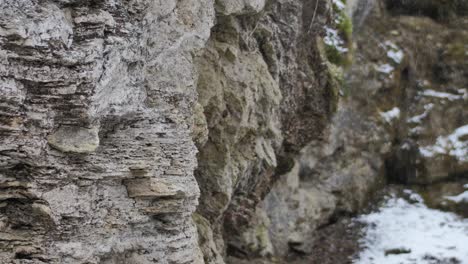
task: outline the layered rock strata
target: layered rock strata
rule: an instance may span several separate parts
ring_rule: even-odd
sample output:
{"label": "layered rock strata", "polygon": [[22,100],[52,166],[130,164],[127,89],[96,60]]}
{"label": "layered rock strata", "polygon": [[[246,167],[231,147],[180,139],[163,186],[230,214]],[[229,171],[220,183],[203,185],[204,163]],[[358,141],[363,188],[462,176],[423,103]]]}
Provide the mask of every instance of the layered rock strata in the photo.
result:
{"label": "layered rock strata", "polygon": [[46,1],[0,1],[0,89],[1,93],[0,130],[0,263],[193,263],[202,261],[197,244],[197,233],[191,216],[198,203],[199,189],[193,175],[196,149],[191,137],[197,78],[193,57],[205,45],[214,21],[214,3],[210,1],[84,1],[67,0]]}
{"label": "layered rock strata", "polygon": [[355,214],[386,181],[426,184],[466,175],[468,161],[467,96],[467,8],[463,1],[394,1],[352,0],[344,1],[292,0],[175,0],[161,1],[139,0],[2,0],[0,8],[0,263],[282,263],[295,257],[298,262],[310,263],[317,243],[317,231],[342,217]]}

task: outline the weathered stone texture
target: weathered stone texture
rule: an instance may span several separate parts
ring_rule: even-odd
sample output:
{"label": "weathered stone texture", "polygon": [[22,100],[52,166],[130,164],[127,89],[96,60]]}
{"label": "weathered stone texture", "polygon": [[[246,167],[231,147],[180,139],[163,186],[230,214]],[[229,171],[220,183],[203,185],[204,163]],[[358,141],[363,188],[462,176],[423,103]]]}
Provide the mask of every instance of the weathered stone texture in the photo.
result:
{"label": "weathered stone texture", "polygon": [[[233,1],[217,1],[217,21],[203,55],[197,59],[200,76],[198,84],[199,100],[207,119],[208,141],[200,147],[196,176],[201,188],[201,194],[198,219],[201,245],[207,263],[219,263],[223,256],[253,257],[271,255],[283,256],[286,252],[277,250],[272,247],[279,239],[270,240],[268,232],[275,232],[262,223],[269,219],[266,213],[261,214],[263,218],[257,220],[256,207],[263,200],[278,177],[291,169],[301,150],[313,139],[320,139],[336,107],[335,87],[326,59],[321,55],[317,44],[330,13],[330,3],[317,3],[317,12],[314,16],[315,1],[267,1],[263,9],[256,8],[263,5],[262,1]],[[311,195],[309,200],[305,198],[299,202],[304,205],[316,198]],[[288,198],[293,193],[285,192]]]}
{"label": "weathered stone texture", "polygon": [[[388,178],[393,182],[426,184],[448,179],[454,176],[463,176],[468,169],[468,143],[467,139],[468,101],[468,66],[466,62],[467,55],[464,48],[468,42],[467,19],[463,16],[452,18],[450,22],[439,22],[414,12],[414,16],[392,16],[388,10],[383,9],[378,13],[373,14],[357,36],[357,43],[360,47],[355,64],[348,73],[349,86],[354,90],[349,101],[362,110],[373,115],[374,123],[384,130],[392,149],[384,156]],[[368,34],[374,35],[369,39]],[[393,116],[391,112],[399,114]]]}
{"label": "weathered stone texture", "polygon": [[[401,182],[428,183],[466,174],[466,99],[466,63],[464,50],[466,18],[460,18],[449,24],[433,21],[425,17],[393,16],[382,1],[349,1],[345,10],[354,18],[354,44],[347,47],[354,50],[354,62],[346,67],[346,78],[340,77],[340,70],[329,62],[330,57],[321,41],[321,28],[332,29],[331,18],[337,7],[313,1],[268,1],[260,13],[246,7],[240,11],[226,12],[218,10],[218,20],[204,55],[200,58],[199,101],[207,119],[208,141],[200,149],[196,174],[202,193],[199,219],[201,243],[207,263],[219,263],[222,255],[231,263],[265,263],[284,260],[285,256],[313,254],[317,229],[341,217],[356,213],[387,180]],[[272,91],[280,91],[281,99],[277,105],[275,93],[267,94],[255,88],[266,86]],[[259,95],[256,105],[251,104],[252,97],[245,94]],[[237,70],[240,63],[248,73]],[[267,142],[264,148],[258,148],[260,142]],[[263,74],[266,64],[269,74]],[[449,143],[440,147],[439,141]]]}
{"label": "weathered stone texture", "polygon": [[191,137],[197,77],[192,58],[205,44],[214,20],[214,3],[210,1],[34,1],[2,0],[0,4],[0,89],[1,93],[0,130],[1,139],[0,160],[0,263],[190,263],[201,260],[198,252],[196,231],[191,216],[198,203],[199,189],[193,176],[196,150]]}
{"label": "weathered stone texture", "polygon": [[356,213],[384,181],[384,177],[401,182],[427,183],[466,173],[468,161],[463,155],[468,148],[465,130],[467,115],[466,45],[468,38],[465,6],[458,0],[446,1],[444,13],[431,14],[437,1],[432,1],[420,16],[412,16],[415,8],[424,2],[415,0],[406,11],[407,16],[396,16],[409,1],[348,0],[346,6],[341,1],[289,0],[0,0],[0,263],[253,263],[284,262],[286,257],[313,253],[317,229],[343,216]]}

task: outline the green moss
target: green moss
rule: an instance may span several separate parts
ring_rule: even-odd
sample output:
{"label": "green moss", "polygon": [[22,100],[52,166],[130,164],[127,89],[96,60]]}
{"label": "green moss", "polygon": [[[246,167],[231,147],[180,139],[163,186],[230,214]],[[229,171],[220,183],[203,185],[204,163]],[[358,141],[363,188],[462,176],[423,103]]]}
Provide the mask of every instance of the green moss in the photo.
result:
{"label": "green moss", "polygon": [[255,231],[256,238],[258,242],[258,247],[257,249],[258,251],[263,250],[267,248],[270,242],[268,230],[267,226],[261,225],[257,227]]}
{"label": "green moss", "polygon": [[328,86],[329,95],[330,109],[329,108],[330,113],[335,113],[337,109],[339,101],[340,94],[342,94],[341,90],[344,85],[344,78],[343,69],[333,64],[329,63],[328,68],[329,85]]}
{"label": "green moss", "polygon": [[352,55],[349,51],[344,53],[340,52],[337,48],[331,45],[326,45],[325,43],[325,52],[327,60],[332,63],[338,66],[342,66],[346,68],[347,67],[351,65],[352,61]]}
{"label": "green moss", "polygon": [[[325,45],[325,50],[327,58],[333,65],[329,66],[330,72],[330,77],[333,86],[332,93],[332,110],[336,110],[338,99],[340,95],[344,97],[348,96],[350,94],[349,87],[345,84],[343,73],[343,69],[351,65],[353,58],[352,54],[353,48],[352,40],[353,28],[352,20],[348,17],[344,11],[339,9],[334,5],[334,10],[336,13],[337,18],[336,20],[336,27],[338,31],[339,36],[344,40],[346,44],[347,52],[340,52],[336,47],[329,45]],[[340,67],[332,67],[335,65]],[[346,3],[345,1],[342,2]]]}
{"label": "green moss", "polygon": [[[343,72],[345,68],[351,65],[352,61],[352,55],[353,45],[352,41],[353,27],[351,19],[346,14],[344,10],[339,8],[336,4],[333,4],[334,18],[334,27],[337,31],[338,35],[344,43],[339,43],[339,46],[326,44],[323,40],[318,43],[319,51],[323,59],[327,61],[328,77],[329,81],[328,86],[328,93],[330,105],[329,113],[334,113],[337,109],[340,96],[348,96],[350,92],[344,81],[344,76]],[[340,47],[348,49],[346,51],[341,49]]]}
{"label": "green moss", "polygon": [[[346,15],[345,11],[340,9],[334,4],[333,8],[335,15],[335,26],[338,32],[338,34],[344,41],[348,50],[347,52],[340,52],[335,46],[331,45],[326,45],[325,49],[327,57],[330,62],[339,66],[348,67],[352,62],[352,47],[353,49],[352,41],[353,27],[352,20]],[[346,3],[346,0],[341,2]]]}
{"label": "green moss", "polygon": [[337,27],[340,33],[344,36],[345,40],[345,41],[350,42],[352,41],[353,25],[351,20],[346,14],[342,14],[342,21],[341,19],[337,26]]}
{"label": "green moss", "polygon": [[199,241],[200,244],[205,243],[205,241],[209,240],[211,229],[209,221],[205,218],[197,213],[193,213],[192,216],[192,218],[197,228]]}
{"label": "green moss", "polygon": [[326,63],[326,67],[328,80],[327,88],[329,100],[330,105],[329,108],[330,113],[334,113],[337,109],[340,96],[345,96],[349,94],[349,91],[346,89],[344,77],[344,70],[341,61],[342,57],[337,55],[332,49],[321,40],[319,40],[317,44],[322,61],[323,59]]}
{"label": "green moss", "polygon": [[458,61],[461,63],[465,62],[468,57],[468,55],[466,52],[466,46],[468,42],[468,35],[460,34],[451,34],[447,39],[447,43],[446,48],[444,53],[444,57],[448,58],[450,60],[454,61]]}
{"label": "green moss", "polygon": [[337,48],[331,45],[325,45],[325,49],[326,57],[328,60],[330,62],[337,65],[341,65],[345,62],[344,61],[342,54]]}
{"label": "green moss", "polygon": [[347,82],[343,81],[342,85],[340,87],[340,96],[345,97],[345,98],[349,96],[350,96],[351,92],[350,88]]}

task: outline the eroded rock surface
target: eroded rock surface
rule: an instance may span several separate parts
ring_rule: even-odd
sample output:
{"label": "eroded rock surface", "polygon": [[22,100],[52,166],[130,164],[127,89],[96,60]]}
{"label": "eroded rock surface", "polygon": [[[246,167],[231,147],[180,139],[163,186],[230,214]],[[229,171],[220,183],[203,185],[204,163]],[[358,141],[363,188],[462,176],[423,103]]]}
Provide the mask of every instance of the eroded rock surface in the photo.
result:
{"label": "eroded rock surface", "polygon": [[[201,235],[208,262],[219,263],[219,256],[225,254],[230,263],[265,263],[284,260],[290,257],[308,255],[313,258],[317,240],[317,230],[344,216],[352,215],[365,206],[372,194],[389,180],[404,183],[428,183],[466,174],[466,77],[465,30],[461,29],[466,22],[460,11],[449,4],[451,24],[439,14],[413,13],[405,17],[385,1],[334,1],[326,5],[315,5],[314,1],[291,2],[285,1],[270,1],[263,11],[255,14],[250,8],[248,19],[238,12],[219,14],[207,51],[200,61],[202,71],[199,85],[200,101],[207,118],[208,141],[200,150],[196,176],[202,188],[201,205],[198,210],[203,220]],[[281,97],[280,104],[276,103],[274,93],[268,94],[254,89],[268,85],[273,92],[278,86]],[[350,45],[349,20],[342,13],[354,15],[354,45]],[[247,93],[258,94],[261,100],[253,106]],[[261,79],[254,73],[262,71],[267,64],[270,75],[261,74]],[[235,69],[238,64],[246,65],[247,74]],[[258,142],[269,143],[259,153]],[[252,127],[250,135],[244,132],[245,127]],[[324,30],[319,35],[316,23]],[[335,23],[324,22],[331,17]],[[303,40],[311,46],[301,46]],[[276,133],[262,133],[270,129]],[[402,9],[408,3],[400,2]],[[296,10],[303,10],[300,17]],[[283,43],[295,43],[292,47]]]}
{"label": "eroded rock surface", "polygon": [[[382,20],[377,14],[370,17],[369,21],[358,36],[363,36],[357,42],[359,53],[356,57],[356,63],[349,73],[349,86],[353,89],[364,89],[367,95],[360,97],[357,92],[351,92],[353,101],[368,106],[368,111],[380,115],[381,127],[385,128],[393,147],[386,161],[387,170],[391,180],[402,183],[414,183],[425,184],[445,180],[452,177],[466,174],[468,163],[467,157],[468,151],[468,111],[468,79],[466,73],[468,71],[466,45],[468,41],[466,28],[467,20],[466,16],[453,17],[449,15],[450,22],[445,19],[435,20],[429,16],[422,16],[418,11],[409,16],[397,16],[385,9],[379,12],[387,17]],[[367,34],[373,34],[372,38],[367,38]]]}
{"label": "eroded rock surface", "polygon": [[399,182],[424,184],[467,174],[467,130],[466,6],[459,0],[445,1],[440,12],[433,13],[437,1],[424,2],[355,0],[344,1],[292,0],[104,0],[100,1],[74,0],[2,0],[0,9],[0,263],[282,263],[292,256],[298,263],[310,260],[316,248],[317,230],[344,216],[355,214],[387,179]]}
{"label": "eroded rock surface", "polygon": [[[312,140],[323,137],[323,132],[336,108],[337,98],[337,86],[319,44],[324,33],[323,28],[333,11],[331,3],[310,1],[259,1],[218,1],[217,21],[203,55],[197,60],[200,74],[198,85],[199,103],[203,107],[207,122],[208,140],[200,149],[196,174],[201,190],[201,194],[198,219],[201,245],[207,263],[218,263],[228,255],[242,258],[272,255],[283,256],[288,250],[276,250],[270,239],[270,229],[261,222],[268,218],[265,212],[262,219],[257,219],[256,207],[263,200],[278,177],[291,169],[301,150]],[[306,198],[299,198],[304,205],[315,197],[313,193]]]}
{"label": "eroded rock surface", "polygon": [[196,150],[191,137],[196,90],[197,75],[192,56],[204,47],[214,21],[214,1],[12,1],[0,1],[0,89],[1,93],[0,132],[1,136],[0,159],[0,263],[192,263],[202,261],[198,248],[196,230],[191,216],[198,203],[199,190],[193,174]]}
{"label": "eroded rock surface", "polygon": [[[0,39],[2,63],[0,69],[2,96],[2,147],[1,151],[2,231],[4,238],[0,255],[1,261],[77,263],[189,263],[201,260],[199,246],[206,262],[222,263],[227,256],[244,257],[288,254],[290,245],[283,246],[280,240],[297,245],[333,212],[335,198],[317,188],[316,192],[306,189],[293,196],[300,211],[294,221],[312,221],[311,227],[301,226],[286,239],[271,240],[267,222],[273,211],[257,209],[277,179],[289,175],[298,182],[303,170],[304,149],[313,141],[327,138],[326,130],[337,108],[340,70],[328,61],[323,36],[331,32],[331,42],[339,40],[335,29],[324,30],[324,26],[344,22],[336,14],[342,6],[332,2],[306,1],[37,1],[1,1]],[[285,199],[303,184],[286,184],[292,188],[283,194]],[[198,203],[199,185],[202,193],[197,214],[191,217]],[[331,209],[329,215],[315,211],[323,206]],[[199,240],[195,232],[193,218],[199,227]],[[196,171],[198,186],[193,175],[197,160],[199,165]],[[197,159],[195,145],[200,149]]]}

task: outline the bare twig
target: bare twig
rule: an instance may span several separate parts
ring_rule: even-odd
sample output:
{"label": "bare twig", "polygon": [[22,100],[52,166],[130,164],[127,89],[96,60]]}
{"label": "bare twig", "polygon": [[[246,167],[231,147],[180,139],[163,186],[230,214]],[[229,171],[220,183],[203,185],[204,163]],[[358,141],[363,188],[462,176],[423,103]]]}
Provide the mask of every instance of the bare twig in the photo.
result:
{"label": "bare twig", "polygon": [[312,17],[310,25],[307,33],[310,33],[311,30],[315,19],[318,7],[318,4],[320,0],[316,0],[315,8],[314,10],[313,17]]}

